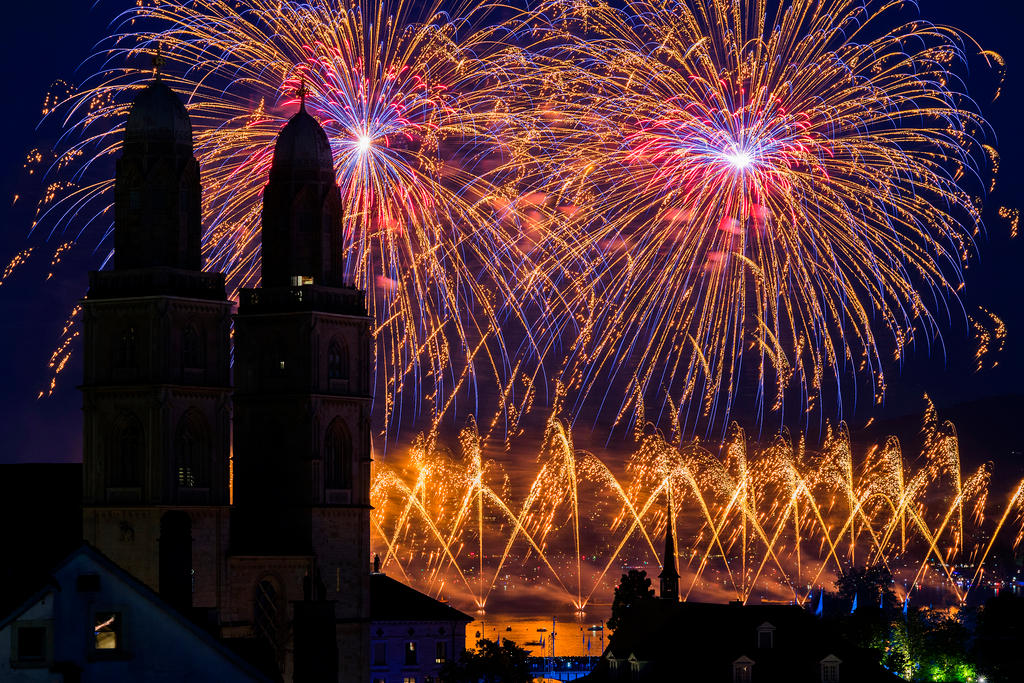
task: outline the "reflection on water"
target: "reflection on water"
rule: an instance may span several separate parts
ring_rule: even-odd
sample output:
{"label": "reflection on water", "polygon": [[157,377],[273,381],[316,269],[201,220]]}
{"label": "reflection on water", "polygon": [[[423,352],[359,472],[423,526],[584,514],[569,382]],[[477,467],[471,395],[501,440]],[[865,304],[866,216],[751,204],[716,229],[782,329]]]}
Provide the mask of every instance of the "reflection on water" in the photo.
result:
{"label": "reflection on water", "polygon": [[[552,615],[544,616],[489,612],[485,614],[475,614],[475,621],[467,625],[467,647],[474,647],[477,640],[483,638],[494,640],[507,639],[528,650],[531,656],[550,656],[552,652]],[[574,615],[571,611],[554,614],[555,656],[600,656],[608,635],[601,630],[609,616],[609,607],[601,604],[581,615]]]}

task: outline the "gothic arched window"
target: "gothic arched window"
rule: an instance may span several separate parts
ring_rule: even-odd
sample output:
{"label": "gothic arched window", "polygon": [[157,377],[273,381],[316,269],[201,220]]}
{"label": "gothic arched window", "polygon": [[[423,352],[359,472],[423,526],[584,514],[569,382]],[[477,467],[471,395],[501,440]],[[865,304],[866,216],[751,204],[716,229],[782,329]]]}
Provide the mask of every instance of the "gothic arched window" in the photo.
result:
{"label": "gothic arched window", "polygon": [[190,368],[195,369],[204,367],[204,352],[203,338],[196,326],[193,324],[188,324],[184,329],[182,335],[182,364],[184,368]]}
{"label": "gothic arched window", "polygon": [[281,597],[275,581],[269,578],[265,578],[256,584],[254,596],[253,628],[257,638],[261,638],[277,650],[279,642],[279,635],[278,630],[281,618],[280,609]]}
{"label": "gothic arched window", "polygon": [[194,410],[189,410],[180,418],[175,437],[176,482],[179,487],[190,488],[207,488],[209,484],[209,439],[205,421],[201,414]]}
{"label": "gothic arched window", "polygon": [[136,367],[136,332],[134,327],[127,327],[121,334],[117,340],[117,344],[115,348],[114,366],[117,368],[132,368]]}
{"label": "gothic arched window", "polygon": [[119,419],[115,425],[110,446],[110,459],[108,466],[109,486],[117,488],[141,487],[144,443],[142,425],[134,415],[126,414]]}
{"label": "gothic arched window", "polygon": [[350,434],[342,418],[335,418],[328,427],[324,444],[324,470],[325,488],[330,489],[352,489],[352,442]]}
{"label": "gothic arched window", "polygon": [[331,341],[328,351],[328,380],[349,380],[350,376],[349,363],[349,357],[347,345],[342,341],[336,339]]}

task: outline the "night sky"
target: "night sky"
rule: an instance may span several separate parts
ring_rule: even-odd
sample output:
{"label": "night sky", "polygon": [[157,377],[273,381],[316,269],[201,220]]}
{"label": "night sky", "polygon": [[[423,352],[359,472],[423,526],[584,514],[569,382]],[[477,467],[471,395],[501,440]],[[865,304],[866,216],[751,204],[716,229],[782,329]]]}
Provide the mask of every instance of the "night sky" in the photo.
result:
{"label": "night sky", "polygon": [[[53,80],[80,81],[76,68],[107,33],[110,18],[133,4],[127,0],[100,0],[93,5],[79,0],[10,3],[5,9],[0,38],[5,75],[5,135],[0,140],[0,196],[5,198],[0,239],[0,266],[26,246],[38,245],[32,260],[0,287],[0,355],[4,380],[0,389],[0,462],[81,460],[81,401],[76,386],[82,376],[79,358],[71,360],[52,398],[35,398],[50,380],[47,363],[69,311],[86,290],[87,271],[96,268],[106,248],[96,251],[96,234],[88,233],[46,281],[51,253],[68,235],[28,235],[40,184],[23,171],[24,158],[31,148],[49,148],[53,127],[37,132],[42,101]],[[922,18],[964,29],[985,48],[1002,54],[1008,63],[1002,97],[992,104],[990,78],[972,92],[994,131],[993,143],[1001,154],[999,185],[986,204],[987,234],[980,238],[968,272],[962,310],[972,314],[982,305],[1006,321],[1010,338],[993,368],[974,373],[973,344],[964,312],[954,310],[944,326],[946,350],[919,348],[911,352],[902,370],[889,368],[886,404],[878,410],[862,403],[846,415],[855,429],[873,416],[881,420],[920,412],[925,391],[943,408],[969,401],[1009,397],[998,404],[1019,407],[1024,368],[1024,306],[1021,302],[1024,236],[1010,241],[1008,224],[995,215],[999,205],[1024,208],[1022,192],[1024,136],[1020,131],[1020,112],[1024,99],[1024,54],[1020,36],[1020,13],[1018,0],[920,0]],[[981,422],[959,425],[961,434],[991,429]],[[23,195],[12,207],[14,194]]]}

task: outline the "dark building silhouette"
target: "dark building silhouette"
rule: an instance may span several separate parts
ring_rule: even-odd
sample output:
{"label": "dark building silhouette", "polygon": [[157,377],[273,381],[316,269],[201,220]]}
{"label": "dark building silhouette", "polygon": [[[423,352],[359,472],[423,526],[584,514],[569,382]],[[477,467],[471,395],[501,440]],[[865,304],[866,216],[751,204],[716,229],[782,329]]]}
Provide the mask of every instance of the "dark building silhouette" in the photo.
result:
{"label": "dark building silhouette", "polygon": [[[264,198],[262,250],[264,266],[263,287],[242,291],[235,328],[234,458],[235,462],[235,507],[232,517],[230,574],[237,586],[257,586],[256,613],[267,612],[265,636],[280,638],[280,625],[271,623],[289,599],[288,586],[300,586],[303,576],[323,575],[326,600],[333,602],[340,648],[340,680],[366,681],[369,675],[366,659],[355,654],[368,651],[369,615],[370,362],[370,325],[363,292],[341,285],[342,252],[340,198],[326,133],[302,106],[280,133]],[[247,604],[233,609],[233,618],[245,618]],[[284,642],[275,643],[279,650],[288,650]]]}
{"label": "dark building silhouette", "polygon": [[230,422],[230,330],[232,303],[226,299],[224,275],[201,272],[200,181],[188,114],[177,95],[158,77],[138,93],[129,115],[115,185],[115,256],[113,269],[90,273],[90,287],[83,305],[83,537],[151,587],[172,592],[171,603],[217,608],[223,591],[223,562],[228,530]]}
{"label": "dark building silhouette", "polygon": [[898,683],[901,679],[880,666],[879,652],[855,647],[838,634],[824,628],[822,622],[804,609],[793,605],[745,605],[739,601],[727,604],[680,602],[671,507],[670,503],[667,510],[667,528],[662,570],[660,599],[636,601],[626,609],[600,660],[591,673],[582,680],[590,682],[619,681],[637,683],[681,680],[713,683]]}
{"label": "dark building silhouette", "polygon": [[877,651],[856,648],[839,636],[823,628],[820,620],[798,606],[722,604],[652,600],[637,604],[614,634],[600,661],[585,681],[629,681],[634,682],[682,680],[712,683],[897,683],[902,679],[882,668]]}
{"label": "dark building silhouette", "polygon": [[306,110],[302,94],[299,110],[282,130],[275,144],[273,164],[264,194],[261,234],[262,244],[262,286],[270,288],[309,284],[333,287],[343,287],[343,252],[341,222],[342,213],[340,193],[336,183],[332,151],[325,131]]}
{"label": "dark building silhouette", "polygon": [[0,611],[0,681],[29,682],[86,682],[187,681],[197,683],[268,683],[274,680],[169,604],[148,587],[91,546],[80,542],[79,546],[50,567],[27,578],[16,605]]}
{"label": "dark building silhouette", "polygon": [[263,205],[263,287],[241,291],[234,332],[234,384],[230,377],[232,304],[226,297],[224,275],[202,272],[199,167],[193,155],[191,122],[181,100],[158,76],[138,93],[129,115],[115,186],[115,256],[112,270],[91,273],[84,313],[82,524],[85,539],[184,613],[203,614],[208,627],[248,659],[287,681],[367,681],[369,677],[369,536],[371,332],[363,292],[344,286],[340,196],[326,133],[302,105],[279,135]]}

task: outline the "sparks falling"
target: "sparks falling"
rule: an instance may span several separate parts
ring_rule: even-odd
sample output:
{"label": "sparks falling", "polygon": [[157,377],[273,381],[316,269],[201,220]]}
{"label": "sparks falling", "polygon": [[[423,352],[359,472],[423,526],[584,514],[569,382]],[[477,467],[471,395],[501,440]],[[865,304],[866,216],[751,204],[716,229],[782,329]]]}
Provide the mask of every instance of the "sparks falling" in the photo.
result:
{"label": "sparks falling", "polygon": [[539,156],[538,187],[558,210],[549,230],[564,255],[564,328],[573,331],[565,382],[578,390],[577,408],[596,389],[621,419],[642,420],[640,405],[666,393],[697,417],[728,415],[742,386],[763,410],[777,410],[792,396],[803,408],[822,407],[824,389],[842,411],[844,388],[870,382],[870,396],[880,402],[891,352],[898,358],[909,345],[939,340],[947,304],[957,297],[980,223],[987,126],[956,76],[977,46],[960,33],[900,14],[903,4],[847,0],[790,0],[775,8],[764,0],[634,0],[617,9],[603,3],[551,1],[546,12],[548,37],[521,76],[521,88],[542,103],[539,115],[559,142]]}
{"label": "sparks falling", "polygon": [[[377,367],[387,422],[401,412],[404,399],[414,410],[443,411],[461,390],[471,399],[477,372],[485,368],[493,379],[502,383],[510,365],[503,334],[526,327],[523,307],[533,301],[533,292],[522,289],[530,268],[529,244],[521,239],[515,193],[504,181],[501,134],[506,116],[489,55],[504,48],[500,27],[488,23],[491,5],[327,0],[308,2],[200,0],[196,2],[140,3],[122,15],[96,58],[104,67],[75,92],[57,102],[47,100],[46,115],[62,118],[66,132],[61,158],[77,160],[64,176],[75,177],[119,151],[127,111],[134,94],[152,78],[148,56],[160,45],[162,60],[161,78],[184,97],[193,121],[196,155],[203,172],[204,267],[227,274],[229,290],[258,285],[260,273],[260,206],[276,136],[295,109],[300,85],[307,109],[320,120],[331,140],[343,202],[347,282],[368,292],[376,324]],[[45,202],[44,218],[65,229],[87,223],[99,242],[109,231],[113,180],[63,188]],[[534,356],[528,328],[521,355]]]}
{"label": "sparks falling", "polygon": [[819,450],[784,431],[762,445],[753,444],[735,423],[720,445],[670,439],[653,430],[642,435],[623,468],[575,447],[570,429],[554,416],[548,422],[535,464],[512,471],[483,455],[486,445],[472,421],[461,431],[458,450],[450,452],[434,437],[420,437],[402,461],[375,464],[372,488],[374,542],[385,564],[425,590],[464,597],[483,610],[503,584],[539,588],[582,611],[593,601],[606,599],[623,566],[659,566],[667,500],[672,501],[684,597],[748,600],[754,592],[804,603],[814,589],[857,565],[884,562],[910,591],[928,584],[962,602],[979,584],[988,558],[1001,533],[1003,545],[1018,545],[1024,528],[1023,481],[1006,500],[989,501],[992,464],[963,472],[956,429],[929,409],[925,415],[922,453],[915,459],[906,458],[897,439],[890,437],[856,454],[845,423],[829,430]]}

